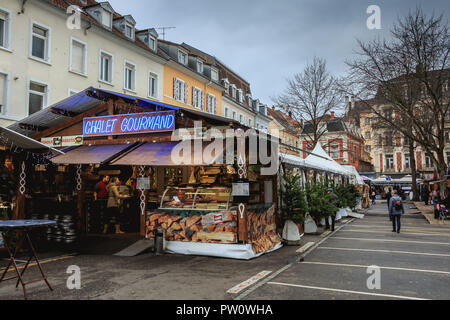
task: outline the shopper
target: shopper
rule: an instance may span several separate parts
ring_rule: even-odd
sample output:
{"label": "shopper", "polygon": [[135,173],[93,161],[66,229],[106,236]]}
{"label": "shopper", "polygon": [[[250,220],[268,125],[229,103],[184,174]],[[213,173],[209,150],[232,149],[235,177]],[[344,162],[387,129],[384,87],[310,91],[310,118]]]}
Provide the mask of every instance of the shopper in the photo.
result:
{"label": "shopper", "polygon": [[109,183],[110,179],[110,177],[106,175],[106,176],[103,177],[101,181],[98,182],[95,186],[94,199],[97,200],[107,199],[108,198],[108,194],[107,187]]}
{"label": "shopper", "polygon": [[108,229],[109,222],[113,219],[115,220],[115,234],[125,234],[121,231],[120,226],[121,222],[123,221],[120,210],[120,199],[128,198],[128,196],[119,194],[119,188],[117,188],[121,185],[121,181],[117,177],[113,177],[107,187],[108,196],[106,220],[105,220],[103,233],[106,234]]}
{"label": "shopper", "polygon": [[429,198],[429,190],[427,185],[425,184],[424,183],[422,190],[422,198],[426,206],[427,204],[428,206]]}
{"label": "shopper", "polygon": [[372,204],[373,205],[377,204],[376,203],[376,194],[375,190],[372,190],[371,196]]}
{"label": "shopper", "polygon": [[432,198],[434,210],[434,217],[435,219],[439,219],[439,211],[440,195],[438,191],[436,190],[435,189],[432,193]]}
{"label": "shopper", "polygon": [[403,202],[401,198],[394,189],[393,194],[393,195],[390,200],[389,209],[389,214],[392,218],[393,228],[392,232],[395,232],[400,233],[401,225],[401,217],[404,213],[404,207]]}
{"label": "shopper", "polygon": [[389,214],[390,221],[392,221],[392,216],[391,216],[389,208],[390,208],[390,200],[392,196],[392,190],[390,187],[386,195],[387,203]]}
{"label": "shopper", "polygon": [[[338,200],[339,200],[338,196],[334,193],[332,188],[329,188],[326,193],[330,195],[330,202],[336,206],[338,209]],[[330,216],[331,217],[332,223],[331,227],[331,231],[334,232],[335,228],[335,221],[337,212],[333,212],[335,213]],[[330,229],[329,218],[330,217],[326,217],[325,219],[326,223],[326,227],[325,230],[326,230]]]}

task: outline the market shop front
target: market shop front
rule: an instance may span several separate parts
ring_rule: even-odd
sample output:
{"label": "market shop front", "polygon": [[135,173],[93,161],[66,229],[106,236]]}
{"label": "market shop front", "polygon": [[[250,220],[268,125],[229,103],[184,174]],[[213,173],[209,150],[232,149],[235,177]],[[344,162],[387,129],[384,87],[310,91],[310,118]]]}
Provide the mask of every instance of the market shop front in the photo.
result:
{"label": "market shop front", "polygon": [[[235,121],[198,111],[163,104],[94,88],[88,89],[37,113],[13,125],[11,129],[60,149],[65,153],[51,158],[51,163],[34,167],[33,177],[28,181],[30,204],[23,213],[28,217],[42,215],[49,218],[58,213],[50,209],[56,203],[65,203],[64,209],[58,209],[62,215],[72,215],[79,231],[84,234],[101,233],[105,223],[118,223],[115,216],[110,222],[105,220],[105,200],[98,199],[95,186],[105,176],[119,179],[122,198],[120,205],[122,232],[138,232],[145,238],[153,238],[158,229],[164,232],[168,250],[176,253],[208,255],[247,259],[280,247],[279,229],[280,223],[277,206],[277,171],[265,170],[271,166],[279,168],[266,160],[278,160],[276,153],[278,140],[253,131]],[[64,241],[64,235],[55,235],[56,240]],[[254,154],[261,154],[263,149],[263,162]],[[73,141],[63,146],[57,144],[68,140]]]}

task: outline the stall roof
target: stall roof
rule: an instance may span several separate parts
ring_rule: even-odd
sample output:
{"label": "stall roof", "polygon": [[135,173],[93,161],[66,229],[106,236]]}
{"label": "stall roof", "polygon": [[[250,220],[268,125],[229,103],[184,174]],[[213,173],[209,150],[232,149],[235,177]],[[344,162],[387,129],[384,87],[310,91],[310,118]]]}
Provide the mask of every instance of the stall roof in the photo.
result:
{"label": "stall roof", "polygon": [[342,166],[331,158],[324,150],[319,142],[316,146],[310,155],[305,159],[305,163],[306,167],[309,167],[338,174],[347,175],[354,175],[353,173],[348,171]]}
{"label": "stall roof", "polygon": [[356,182],[356,184],[363,185],[365,184],[364,180],[360,175],[354,166],[348,165],[342,165],[346,170],[354,174]]}
{"label": "stall roof", "polygon": [[106,163],[119,156],[120,154],[129,150],[136,146],[138,144],[124,144],[120,145],[105,145],[83,146],[78,147],[69,151],[63,155],[58,156],[51,159],[54,164],[102,164]]}
{"label": "stall roof", "polygon": [[36,130],[43,130],[50,128],[63,122],[69,118],[82,113],[86,112],[95,107],[103,101],[110,98],[121,98],[128,102],[133,103],[140,107],[147,108],[152,108],[158,111],[171,110],[181,110],[184,112],[203,117],[226,124],[232,123],[239,124],[238,121],[211,114],[197,110],[193,110],[188,108],[178,107],[132,96],[96,88],[90,87],[49,107],[39,111],[7,127],[14,131],[30,137],[36,133]]}
{"label": "stall roof", "polygon": [[280,153],[280,158],[281,162],[291,166],[298,167],[305,167],[305,160],[302,158],[298,156],[288,154]]}
{"label": "stall roof", "polygon": [[[163,143],[146,143],[128,152],[121,155],[111,162],[111,165],[134,165],[157,166],[179,166],[180,164],[173,161],[172,152],[174,149],[180,142],[167,142]],[[213,163],[223,160],[225,150],[223,148],[212,160]],[[191,147],[190,149],[191,153],[190,155],[191,163],[194,163],[194,152],[196,152],[195,148]],[[206,148],[207,144],[206,141],[203,145],[202,152]],[[189,165],[188,163],[183,165]]]}
{"label": "stall roof", "polygon": [[65,154],[60,151],[45,145],[35,140],[16,132],[15,132],[8,128],[0,127],[0,140],[7,145],[11,145],[16,146],[27,151],[31,151],[37,153],[46,153],[48,152],[54,154]]}

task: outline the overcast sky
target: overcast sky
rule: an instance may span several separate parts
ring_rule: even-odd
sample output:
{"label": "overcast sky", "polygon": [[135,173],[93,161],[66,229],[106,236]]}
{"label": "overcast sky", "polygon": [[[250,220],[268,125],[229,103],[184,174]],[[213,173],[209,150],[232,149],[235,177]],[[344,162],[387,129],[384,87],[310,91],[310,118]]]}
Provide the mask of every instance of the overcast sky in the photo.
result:
{"label": "overcast sky", "polygon": [[[450,21],[450,0],[430,0],[426,1],[412,0],[282,0],[149,0],[109,0],[114,9],[121,14],[131,14],[137,22],[137,27],[141,29],[151,27],[177,27],[167,31],[166,39],[179,43],[185,42],[201,50],[217,57],[250,83],[254,99],[258,98],[264,103],[272,105],[272,97],[282,92],[285,86],[286,79],[303,70],[304,66],[316,55],[327,60],[329,69],[334,75],[341,76],[345,74],[346,67],[344,61],[351,58],[356,45],[356,39],[368,40],[377,36],[389,36],[389,29],[398,16],[406,14],[419,4],[426,13],[443,13]],[[369,5],[378,5],[381,10],[381,30],[369,30],[365,24],[369,16],[366,12]]]}

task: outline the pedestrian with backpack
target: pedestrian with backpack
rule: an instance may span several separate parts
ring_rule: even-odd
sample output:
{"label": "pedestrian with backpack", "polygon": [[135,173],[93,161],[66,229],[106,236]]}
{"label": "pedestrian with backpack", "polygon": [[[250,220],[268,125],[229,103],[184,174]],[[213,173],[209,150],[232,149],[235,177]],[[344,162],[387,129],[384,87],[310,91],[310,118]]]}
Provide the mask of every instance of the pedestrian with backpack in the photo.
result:
{"label": "pedestrian with backpack", "polygon": [[390,200],[389,211],[389,215],[392,216],[393,229],[392,232],[395,232],[400,233],[401,225],[401,217],[404,213],[404,207],[403,202],[400,196],[398,195],[396,190],[392,190],[394,191],[392,193],[393,195]]}

